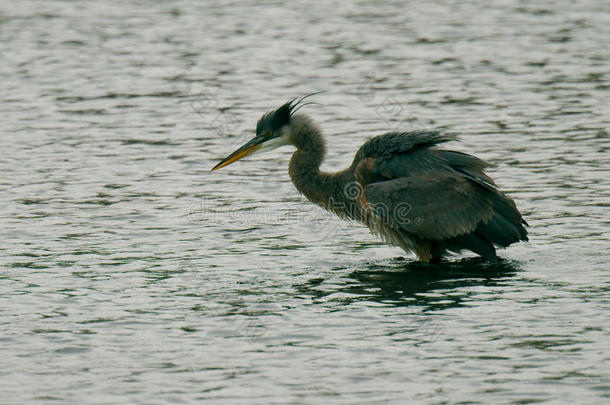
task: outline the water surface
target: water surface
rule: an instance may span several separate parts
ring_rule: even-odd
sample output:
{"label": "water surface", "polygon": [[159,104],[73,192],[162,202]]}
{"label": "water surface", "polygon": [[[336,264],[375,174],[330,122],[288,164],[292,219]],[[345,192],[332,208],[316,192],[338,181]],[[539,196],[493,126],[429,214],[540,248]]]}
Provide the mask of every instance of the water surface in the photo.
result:
{"label": "water surface", "polygon": [[[609,6],[605,1],[543,2],[479,1],[464,5],[423,2],[238,2],[36,2],[0,2],[1,193],[0,298],[0,389],[3,403],[163,404],[208,401],[223,403],[602,403],[609,398],[609,274],[610,144]],[[260,115],[293,97],[320,89],[329,90],[306,110],[328,134],[329,155],[323,169],[337,170],[349,165],[358,146],[370,137],[390,130],[441,128],[460,135],[460,142],[448,145],[495,163],[490,175],[515,199],[530,224],[530,241],[499,252],[503,263],[484,266],[469,255],[439,267],[419,264],[398,249],[384,246],[363,227],[341,221],[310,205],[295,191],[287,176],[288,149],[281,149],[210,173],[209,168],[250,136]]]}

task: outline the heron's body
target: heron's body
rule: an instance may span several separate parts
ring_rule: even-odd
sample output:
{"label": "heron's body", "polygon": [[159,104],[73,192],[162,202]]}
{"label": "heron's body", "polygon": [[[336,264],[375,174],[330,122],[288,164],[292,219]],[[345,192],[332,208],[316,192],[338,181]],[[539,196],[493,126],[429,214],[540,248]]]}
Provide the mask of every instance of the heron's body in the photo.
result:
{"label": "heron's body", "polygon": [[[438,261],[448,253],[469,250],[478,254],[486,261],[496,262],[495,247],[504,247],[527,238],[526,224],[513,201],[499,190],[491,178],[483,172],[487,164],[478,158],[461,152],[439,149],[437,145],[454,139],[433,131],[420,131],[380,135],[366,142],[358,151],[351,165],[345,170],[335,173],[321,172],[320,167],[325,155],[325,143],[320,130],[309,117],[303,114],[292,114],[295,105],[287,104],[266,115],[258,122],[257,137],[215,167],[219,168],[236,160],[267,143],[274,147],[289,143],[296,147],[289,164],[289,174],[296,188],[311,201],[344,218],[359,221],[389,244],[398,246],[407,252],[414,252],[421,261]],[[279,135],[269,136],[277,131]]]}

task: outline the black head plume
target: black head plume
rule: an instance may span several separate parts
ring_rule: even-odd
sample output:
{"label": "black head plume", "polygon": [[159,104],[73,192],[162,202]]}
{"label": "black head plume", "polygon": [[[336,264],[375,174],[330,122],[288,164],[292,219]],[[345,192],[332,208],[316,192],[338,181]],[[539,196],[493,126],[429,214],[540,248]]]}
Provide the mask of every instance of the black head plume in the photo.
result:
{"label": "black head plume", "polygon": [[306,105],[317,104],[312,102],[303,103],[303,100],[311,96],[325,92],[323,91],[313,92],[300,98],[295,98],[284,104],[276,110],[267,113],[262,116],[257,123],[256,132],[257,136],[264,135],[267,131],[271,131],[273,133],[277,131],[285,125],[289,124],[291,118],[294,113]]}

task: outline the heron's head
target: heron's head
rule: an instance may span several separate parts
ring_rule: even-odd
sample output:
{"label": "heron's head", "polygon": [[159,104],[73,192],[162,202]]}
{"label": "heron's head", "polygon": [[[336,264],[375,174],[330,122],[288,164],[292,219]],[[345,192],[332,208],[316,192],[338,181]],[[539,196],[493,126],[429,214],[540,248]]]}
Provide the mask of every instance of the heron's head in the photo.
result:
{"label": "heron's head", "polygon": [[257,121],[256,133],[255,137],[243,145],[224,159],[211,169],[213,171],[226,166],[246,156],[256,153],[272,150],[284,145],[293,144],[292,135],[294,132],[294,124],[293,115],[297,110],[306,105],[312,103],[303,103],[303,99],[321,92],[316,92],[297,99],[295,98],[276,109],[266,113]]}

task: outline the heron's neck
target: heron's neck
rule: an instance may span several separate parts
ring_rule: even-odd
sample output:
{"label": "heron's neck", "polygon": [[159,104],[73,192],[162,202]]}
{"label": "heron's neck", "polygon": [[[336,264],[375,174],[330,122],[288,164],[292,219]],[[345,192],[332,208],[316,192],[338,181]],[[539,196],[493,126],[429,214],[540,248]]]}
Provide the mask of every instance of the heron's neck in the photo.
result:
{"label": "heron's neck", "polygon": [[320,130],[308,117],[299,115],[292,118],[299,120],[292,136],[293,142],[298,149],[293,153],[289,166],[289,174],[294,185],[303,195],[313,202],[340,215],[346,215],[346,196],[345,189],[354,179],[353,171],[349,169],[334,173],[321,172],[320,166],[324,159],[326,150],[325,142]]}

